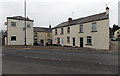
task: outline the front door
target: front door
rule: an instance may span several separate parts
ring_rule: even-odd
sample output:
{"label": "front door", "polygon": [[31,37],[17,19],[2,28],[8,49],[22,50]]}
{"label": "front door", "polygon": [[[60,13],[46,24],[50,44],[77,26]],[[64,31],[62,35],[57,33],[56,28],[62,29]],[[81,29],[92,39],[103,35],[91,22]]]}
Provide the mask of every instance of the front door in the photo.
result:
{"label": "front door", "polygon": [[40,40],[41,45],[44,45],[44,40]]}
{"label": "front door", "polygon": [[75,38],[73,38],[73,46],[75,46]]}
{"label": "front door", "polygon": [[83,37],[80,37],[80,47],[83,47]]}

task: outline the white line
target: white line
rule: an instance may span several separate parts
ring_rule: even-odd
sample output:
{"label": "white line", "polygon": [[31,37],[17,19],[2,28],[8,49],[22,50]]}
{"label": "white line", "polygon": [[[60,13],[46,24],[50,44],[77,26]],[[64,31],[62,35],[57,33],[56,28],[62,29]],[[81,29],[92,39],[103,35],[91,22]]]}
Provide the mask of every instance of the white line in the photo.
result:
{"label": "white line", "polygon": [[45,58],[35,57],[23,56],[27,58],[32,58],[41,59],[45,59],[46,61],[46,59],[50,60],[54,60],[65,61],[72,61],[69,59],[63,59],[51,58]]}

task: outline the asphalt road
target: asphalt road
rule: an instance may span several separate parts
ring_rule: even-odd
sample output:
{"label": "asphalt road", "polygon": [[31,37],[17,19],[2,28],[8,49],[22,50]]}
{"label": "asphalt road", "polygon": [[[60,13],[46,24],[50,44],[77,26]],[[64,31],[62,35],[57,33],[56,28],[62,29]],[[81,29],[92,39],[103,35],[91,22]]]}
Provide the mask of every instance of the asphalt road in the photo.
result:
{"label": "asphalt road", "polygon": [[117,53],[107,52],[88,51],[88,49],[86,52],[86,49],[82,49],[77,51],[71,50],[58,49],[46,48],[48,49],[42,48],[32,48],[26,47],[28,48],[22,47],[18,48],[12,47],[3,47],[2,64],[2,70],[3,74],[117,74],[118,72],[118,55]]}

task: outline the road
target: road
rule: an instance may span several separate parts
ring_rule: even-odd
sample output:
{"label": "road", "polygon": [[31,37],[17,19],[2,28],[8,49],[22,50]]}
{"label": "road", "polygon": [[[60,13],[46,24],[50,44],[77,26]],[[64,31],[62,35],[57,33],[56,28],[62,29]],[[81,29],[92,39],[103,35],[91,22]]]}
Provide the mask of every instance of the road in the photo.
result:
{"label": "road", "polygon": [[79,51],[69,50],[60,49],[44,48],[36,48],[26,47],[28,48],[22,47],[16,47],[18,48],[12,47],[3,47],[2,64],[3,74],[117,74],[118,72],[118,55],[117,53],[107,52],[89,51],[85,49],[77,50]]}

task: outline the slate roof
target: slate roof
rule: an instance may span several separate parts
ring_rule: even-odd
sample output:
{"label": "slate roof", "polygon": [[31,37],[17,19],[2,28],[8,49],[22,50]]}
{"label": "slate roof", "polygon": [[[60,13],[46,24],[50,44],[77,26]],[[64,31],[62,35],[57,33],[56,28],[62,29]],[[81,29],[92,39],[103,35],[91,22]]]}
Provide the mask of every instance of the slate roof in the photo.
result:
{"label": "slate roof", "polygon": [[34,32],[50,32],[51,33],[52,32],[51,28],[38,27],[34,27]]}
{"label": "slate roof", "polygon": [[109,19],[109,15],[106,15],[106,12],[104,12],[102,13],[89,16],[76,19],[73,20],[69,22],[70,21],[62,22],[62,23],[58,25],[51,29],[53,29],[63,27],[69,26],[73,25],[86,23],[96,21],[107,19]]}
{"label": "slate roof", "polygon": [[35,20],[32,20],[27,17],[27,18],[20,16],[15,16],[13,17],[7,17],[7,19],[11,19],[20,20],[25,20],[26,18],[26,21],[32,21],[33,22]]}

